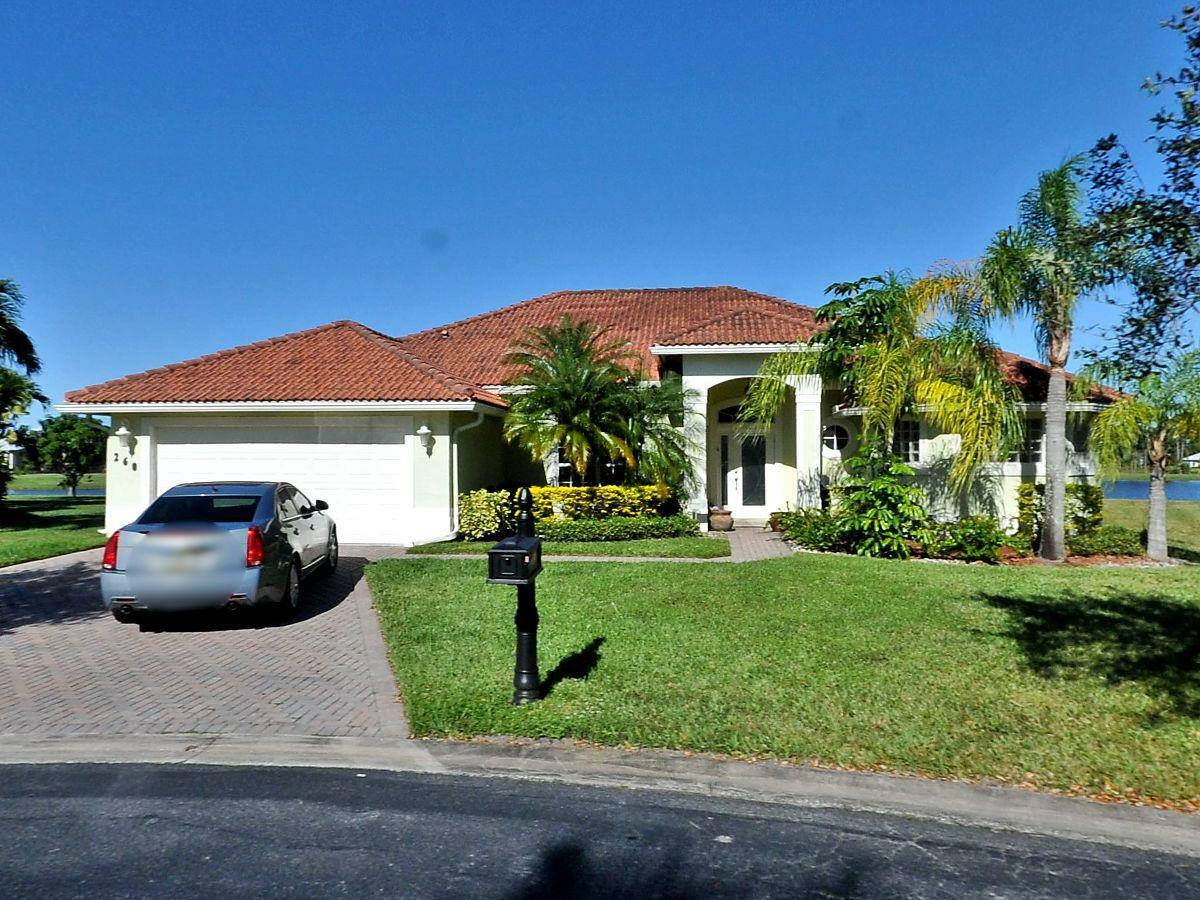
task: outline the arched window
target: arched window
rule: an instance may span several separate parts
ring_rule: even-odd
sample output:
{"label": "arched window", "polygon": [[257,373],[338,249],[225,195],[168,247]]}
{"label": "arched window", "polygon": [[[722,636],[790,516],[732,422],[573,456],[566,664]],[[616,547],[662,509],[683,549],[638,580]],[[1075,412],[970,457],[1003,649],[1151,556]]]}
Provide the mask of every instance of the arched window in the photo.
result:
{"label": "arched window", "polygon": [[822,433],[822,441],[825,448],[832,451],[841,451],[845,449],[849,442],[849,434],[846,428],[838,424],[832,424],[825,427]]}

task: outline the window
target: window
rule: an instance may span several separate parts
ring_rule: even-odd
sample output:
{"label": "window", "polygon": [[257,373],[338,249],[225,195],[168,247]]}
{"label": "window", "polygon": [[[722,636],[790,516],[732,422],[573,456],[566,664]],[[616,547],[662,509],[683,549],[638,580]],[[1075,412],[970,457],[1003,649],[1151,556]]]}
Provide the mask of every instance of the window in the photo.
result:
{"label": "window", "polygon": [[1044,420],[1039,418],[1026,420],[1024,442],[1021,449],[1010,454],[1009,461],[1025,463],[1042,463],[1043,456]]}
{"label": "window", "polygon": [[168,496],[158,498],[137,521],[142,524],[213,523],[236,523],[252,521],[260,499],[256,496],[203,495],[199,496]]}
{"label": "window", "polygon": [[301,514],[314,511],[314,506],[310,500],[301,492],[293,487],[291,490],[295,502]]}
{"label": "window", "polygon": [[847,429],[840,425],[834,424],[826,427],[823,431],[822,436],[823,446],[827,449],[833,451],[840,451],[845,449],[849,442],[849,435]]}
{"label": "window", "polygon": [[912,463],[920,461],[920,430],[919,423],[913,419],[900,419],[896,425],[893,444],[893,450],[903,461]]}
{"label": "window", "polygon": [[300,514],[293,498],[293,493],[291,489],[285,487],[278,490],[278,497],[279,517],[282,521],[297,517]]}

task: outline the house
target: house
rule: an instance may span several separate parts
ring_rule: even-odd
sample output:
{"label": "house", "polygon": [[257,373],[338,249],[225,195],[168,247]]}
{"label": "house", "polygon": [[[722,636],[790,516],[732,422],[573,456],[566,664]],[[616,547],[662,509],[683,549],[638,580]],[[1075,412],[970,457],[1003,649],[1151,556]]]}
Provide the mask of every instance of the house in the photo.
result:
{"label": "house", "polygon": [[1191,470],[1200,469],[1200,453],[1195,453],[1190,455],[1186,456],[1181,459],[1181,467]]}
{"label": "house", "polygon": [[[456,497],[464,490],[500,484],[556,482],[562,471],[555,460],[534,461],[500,437],[511,371],[504,363],[505,352],[528,327],[555,324],[564,314],[608,328],[631,343],[651,379],[678,372],[695,398],[683,416],[699,476],[688,507],[703,522],[711,505],[727,506],[740,521],[763,521],[772,510],[816,505],[842,458],[855,451],[860,411],[844,406],[839,388],[812,376],[790,385],[786,406],[760,436],[740,436],[735,421],[742,397],[766,355],[812,340],[820,330],[812,308],[734,287],[575,291],[549,294],[416,334],[396,338],[345,320],[71,391],[58,411],[112,416],[113,433],[108,445],[106,529],[112,531],[134,518],[160,491],[187,480],[286,479],[331,505],[343,541],[410,544],[446,538],[456,531]],[[1048,376],[1039,363],[1006,354],[1006,374],[1025,396],[1030,438],[1024,451],[989,468],[984,503],[1005,518],[1014,517],[1016,484],[1042,475],[1040,420]],[[939,464],[954,450],[956,436],[939,434],[921,419],[898,423],[897,449],[922,470],[927,489],[948,517],[962,511],[938,496],[945,475]],[[1094,473],[1086,457],[1076,458],[1071,474],[1085,479]],[[1097,395],[1076,410],[1094,410],[1104,397]]]}

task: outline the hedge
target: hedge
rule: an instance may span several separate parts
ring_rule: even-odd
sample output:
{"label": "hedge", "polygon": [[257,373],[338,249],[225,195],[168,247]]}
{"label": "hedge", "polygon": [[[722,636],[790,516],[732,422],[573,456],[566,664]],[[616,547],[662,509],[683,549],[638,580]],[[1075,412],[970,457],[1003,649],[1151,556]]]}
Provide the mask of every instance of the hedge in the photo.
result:
{"label": "hedge", "polygon": [[1114,525],[1104,525],[1085,535],[1078,535],[1067,540],[1070,554],[1080,556],[1096,556],[1100,555],[1123,556],[1143,556],[1144,549],[1141,533],[1133,529]]}
{"label": "hedge", "polygon": [[546,518],[535,523],[535,532],[546,541],[615,541],[692,536],[699,535],[699,524],[685,513],[668,516],[611,517],[600,519],[585,519],[573,520],[557,517]]}
{"label": "hedge", "polygon": [[[1067,537],[1089,534],[1100,526],[1103,520],[1104,491],[1100,486],[1076,482],[1065,485],[1065,507],[1064,530]],[[1036,540],[1040,535],[1044,502],[1045,484],[1026,482],[1018,486],[1018,532],[1030,535]]]}
{"label": "hedge", "polygon": [[[530,487],[533,503],[533,514],[538,523],[552,519],[573,520],[605,520],[613,518],[638,518],[659,517],[672,499],[653,486],[544,487]],[[461,494],[459,498],[459,533],[464,539],[479,540],[512,533],[515,512],[510,491],[478,490]]]}

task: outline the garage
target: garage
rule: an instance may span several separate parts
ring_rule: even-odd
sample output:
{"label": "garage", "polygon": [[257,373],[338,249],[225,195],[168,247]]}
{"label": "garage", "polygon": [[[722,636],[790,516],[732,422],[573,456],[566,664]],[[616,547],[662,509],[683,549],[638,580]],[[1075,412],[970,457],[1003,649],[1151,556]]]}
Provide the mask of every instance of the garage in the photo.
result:
{"label": "garage", "polygon": [[404,543],[409,536],[412,504],[412,459],[405,439],[412,431],[412,417],[378,414],[372,416],[313,416],[279,422],[262,416],[251,424],[244,418],[217,419],[179,425],[163,423],[154,427],[155,459],[155,494],[185,482],[216,480],[289,481],[311,498],[327,501],[343,543]]}

